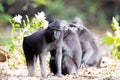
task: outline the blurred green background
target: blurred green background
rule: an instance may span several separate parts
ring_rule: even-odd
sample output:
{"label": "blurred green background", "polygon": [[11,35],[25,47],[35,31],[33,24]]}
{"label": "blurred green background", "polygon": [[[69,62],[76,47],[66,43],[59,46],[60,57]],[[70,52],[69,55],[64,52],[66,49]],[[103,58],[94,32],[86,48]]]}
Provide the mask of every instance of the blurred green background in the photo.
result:
{"label": "blurred green background", "polygon": [[[69,20],[69,21],[75,17],[76,16],[77,16],[81,17],[84,23],[84,25],[92,27],[92,26],[97,27],[103,27],[111,23],[112,17],[115,16],[120,22],[120,0],[0,0],[0,28],[6,26],[7,23],[7,26],[9,22],[8,21],[10,18],[18,14],[22,15],[23,16],[27,15],[32,18],[36,12],[44,11],[47,16],[51,16],[55,18],[64,19]],[[0,31],[2,31],[1,28]]]}
{"label": "blurred green background", "polygon": [[[91,31],[98,37],[102,38],[101,35],[106,33],[105,32],[109,29],[111,29],[111,25],[112,17],[114,16],[116,20],[117,21],[113,21],[119,25],[117,25],[119,28],[120,18],[120,0],[0,0],[0,49],[2,50],[6,50],[6,48],[5,49],[3,48],[7,46],[7,48],[8,52],[6,51],[6,53],[10,53],[12,54],[6,54],[9,55],[11,57],[10,62],[14,68],[15,64],[14,60],[18,59],[20,59],[16,61],[21,61],[22,59],[23,63],[25,60],[23,56],[22,57],[18,57],[21,56],[17,54],[17,57],[16,54],[17,53],[22,53],[23,55],[22,48],[20,48],[18,44],[14,44],[16,40],[17,42],[22,41],[21,39],[15,40],[20,36],[15,37],[15,39],[12,39],[10,33],[11,35],[11,26],[9,22],[9,20],[13,18],[14,16],[19,14],[23,16],[24,20],[26,15],[28,15],[31,20],[35,15],[38,12],[44,11],[47,17],[51,17],[60,19],[64,19],[70,21],[75,17],[77,16],[81,18],[82,19],[85,26],[91,28]],[[114,36],[112,36],[113,43],[111,44],[114,44],[115,40],[113,40],[114,38]],[[108,37],[106,39],[109,43],[110,39]],[[120,46],[116,46],[118,47],[113,50],[118,50],[117,48]],[[119,56],[119,60],[120,58],[120,54]],[[119,44],[119,40],[118,43],[116,44]],[[18,32],[17,32],[18,34],[20,33]],[[119,32],[118,36],[120,34]],[[12,42],[13,40],[14,42],[14,43]],[[16,50],[15,51],[15,52],[12,51]],[[3,53],[5,54],[4,51]],[[118,20],[118,24],[117,22]],[[93,32],[92,30],[93,28]],[[21,42],[20,44],[22,44]],[[118,52],[120,52],[119,50]],[[14,56],[13,54],[14,52]],[[4,44],[6,45],[3,45]]]}

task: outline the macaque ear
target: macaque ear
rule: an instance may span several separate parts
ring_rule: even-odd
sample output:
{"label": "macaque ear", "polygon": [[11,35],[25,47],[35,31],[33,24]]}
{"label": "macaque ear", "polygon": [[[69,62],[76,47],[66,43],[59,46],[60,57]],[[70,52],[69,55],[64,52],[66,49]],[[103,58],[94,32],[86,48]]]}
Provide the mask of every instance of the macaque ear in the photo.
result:
{"label": "macaque ear", "polygon": [[71,27],[77,27],[79,31],[84,29],[84,26],[82,21],[81,18],[77,17],[75,17],[70,24]]}
{"label": "macaque ear", "polygon": [[74,31],[79,30],[83,30],[83,25],[81,24],[70,23],[69,25],[72,30]]}

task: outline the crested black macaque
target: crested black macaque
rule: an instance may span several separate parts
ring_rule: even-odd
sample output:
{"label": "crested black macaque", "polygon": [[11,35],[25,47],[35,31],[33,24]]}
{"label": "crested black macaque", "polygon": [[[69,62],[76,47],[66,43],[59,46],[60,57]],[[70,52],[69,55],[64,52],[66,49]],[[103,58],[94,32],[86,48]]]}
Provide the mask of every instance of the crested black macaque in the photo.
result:
{"label": "crested black macaque", "polygon": [[73,30],[77,30],[76,31],[79,37],[80,42],[82,49],[82,59],[81,64],[83,64],[85,68],[92,67],[100,67],[101,59],[102,59],[102,55],[99,51],[99,49],[94,40],[92,33],[89,31],[91,30],[89,30],[84,26],[83,25],[83,24],[80,18],[79,17],[75,17],[74,20],[72,20],[71,24],[70,22],[70,27],[76,28]]}
{"label": "crested black macaque", "polygon": [[59,20],[57,20],[55,21],[50,24],[49,25],[47,28],[36,32],[29,36],[25,37],[24,36],[23,45],[23,49],[26,60],[26,62],[28,70],[28,74],[29,76],[33,76],[34,74],[34,64],[37,57],[38,55],[39,57],[41,70],[41,74],[44,79],[46,77],[45,64],[45,55],[47,51],[52,51],[50,50],[56,49],[56,53],[52,55],[55,55],[55,58],[57,70],[56,75],[58,76],[62,76],[61,70],[61,66],[62,52],[62,48],[63,34],[63,30],[65,26],[61,24],[61,21]]}
{"label": "crested black macaque", "polygon": [[[63,40],[62,53],[62,73],[63,75],[70,74],[76,74],[77,76],[77,72],[80,66],[81,62],[82,53],[81,44],[79,42],[79,38],[77,34],[75,33],[77,32],[73,32],[70,28],[69,30],[70,26],[69,28],[69,22],[68,25],[68,30],[67,28],[64,32]],[[56,65],[55,55],[52,54],[56,54],[56,51],[54,50],[49,53],[51,53],[50,64],[50,69],[52,73],[56,74],[57,70],[56,66],[57,64]]]}

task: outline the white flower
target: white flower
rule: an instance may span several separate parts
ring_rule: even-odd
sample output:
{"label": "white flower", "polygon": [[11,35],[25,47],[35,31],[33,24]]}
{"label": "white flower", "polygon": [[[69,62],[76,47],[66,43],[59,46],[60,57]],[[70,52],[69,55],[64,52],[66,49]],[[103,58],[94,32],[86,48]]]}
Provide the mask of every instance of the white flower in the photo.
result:
{"label": "white flower", "polygon": [[45,20],[45,16],[44,12],[39,12],[41,13],[37,12],[39,13],[35,14],[35,18],[39,21]]}
{"label": "white flower", "polygon": [[16,22],[21,23],[22,16],[18,14],[19,15],[17,15],[12,19]]}
{"label": "white flower", "polygon": [[48,21],[44,20],[44,28],[45,30],[48,26]]}

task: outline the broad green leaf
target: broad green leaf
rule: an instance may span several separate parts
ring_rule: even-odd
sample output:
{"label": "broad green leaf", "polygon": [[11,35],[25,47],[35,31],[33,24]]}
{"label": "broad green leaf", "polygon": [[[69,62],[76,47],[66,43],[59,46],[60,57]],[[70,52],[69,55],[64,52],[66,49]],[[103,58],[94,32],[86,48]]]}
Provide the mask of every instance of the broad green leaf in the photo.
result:
{"label": "broad green leaf", "polygon": [[117,38],[116,41],[117,45],[119,45],[120,47],[120,38]]}
{"label": "broad green leaf", "polygon": [[110,45],[114,43],[114,38],[112,37],[106,36],[103,38],[103,42],[104,42],[108,45]]}

